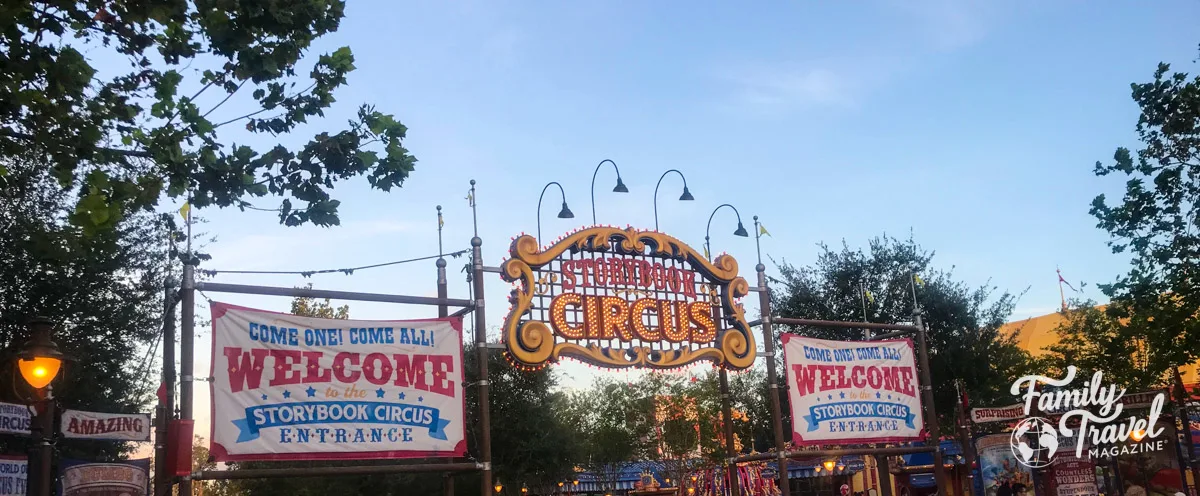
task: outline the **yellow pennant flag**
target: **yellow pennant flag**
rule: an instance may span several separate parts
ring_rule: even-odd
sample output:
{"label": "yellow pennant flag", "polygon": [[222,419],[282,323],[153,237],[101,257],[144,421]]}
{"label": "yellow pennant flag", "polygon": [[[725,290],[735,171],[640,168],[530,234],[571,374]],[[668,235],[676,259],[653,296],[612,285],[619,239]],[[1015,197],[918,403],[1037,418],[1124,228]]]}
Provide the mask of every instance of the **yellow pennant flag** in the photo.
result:
{"label": "yellow pennant flag", "polygon": [[475,206],[475,201],[473,191],[469,191],[467,196],[465,198],[469,203],[470,208]]}
{"label": "yellow pennant flag", "polygon": [[711,257],[709,249],[707,245],[704,248],[704,253],[707,260],[711,260]]}
{"label": "yellow pennant flag", "polygon": [[875,298],[873,294],[873,293],[868,290],[863,290],[865,291],[865,295],[867,299],[870,303],[874,303],[875,302]]}
{"label": "yellow pennant flag", "polygon": [[439,229],[443,227],[444,225],[444,221],[441,213],[439,213],[438,216],[438,221]]}
{"label": "yellow pennant flag", "polygon": [[924,286],[925,282],[918,274],[914,273],[913,276],[915,281],[917,285]]}
{"label": "yellow pennant flag", "polygon": [[178,211],[179,215],[186,221],[188,220],[190,212],[191,207],[189,202],[185,202]]}
{"label": "yellow pennant flag", "polygon": [[759,231],[760,235],[762,235],[771,236],[763,224],[759,223]]}

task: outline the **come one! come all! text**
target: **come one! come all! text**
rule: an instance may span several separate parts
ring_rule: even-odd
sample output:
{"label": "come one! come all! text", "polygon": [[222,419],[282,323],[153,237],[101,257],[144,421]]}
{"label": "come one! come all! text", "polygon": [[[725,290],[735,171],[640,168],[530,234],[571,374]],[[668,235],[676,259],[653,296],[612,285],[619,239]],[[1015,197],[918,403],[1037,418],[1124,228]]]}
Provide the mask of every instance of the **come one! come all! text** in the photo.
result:
{"label": "come one! come all! text", "polygon": [[[450,379],[456,357],[449,355],[414,353],[362,353],[342,351],[327,356],[324,351],[311,351],[236,347],[226,346],[221,351],[226,360],[230,391],[235,393],[245,390],[300,384],[339,383],[353,385],[362,380],[374,385],[391,385],[399,387],[409,387],[455,398],[455,382]],[[249,337],[254,341],[277,345],[299,346],[302,340],[306,345],[329,346],[348,344],[407,344],[432,347],[435,343],[434,332],[423,329],[396,328],[304,329],[271,326],[250,322],[247,329]],[[361,397],[367,393],[349,388],[344,397]],[[266,370],[273,370],[265,384],[263,375]],[[341,396],[327,392],[326,397]]]}
{"label": "come one! come all! text", "polygon": [[250,322],[248,326],[248,334],[251,340],[270,344],[296,346],[334,346],[349,344],[406,344],[431,347],[435,345],[434,332],[423,329],[398,328],[388,327],[352,328],[348,330],[339,328],[321,329],[304,329],[302,333],[299,328],[291,328]]}

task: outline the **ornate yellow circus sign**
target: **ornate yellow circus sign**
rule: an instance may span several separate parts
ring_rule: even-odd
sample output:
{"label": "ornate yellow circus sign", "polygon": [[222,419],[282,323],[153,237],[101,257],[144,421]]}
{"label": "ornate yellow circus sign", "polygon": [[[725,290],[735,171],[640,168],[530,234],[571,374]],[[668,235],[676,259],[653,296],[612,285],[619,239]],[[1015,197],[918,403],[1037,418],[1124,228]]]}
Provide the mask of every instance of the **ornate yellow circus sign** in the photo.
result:
{"label": "ornate yellow circus sign", "polygon": [[510,248],[510,257],[501,267],[502,278],[511,283],[519,283],[511,298],[513,306],[504,324],[504,337],[509,355],[521,364],[536,365],[568,356],[603,366],[619,368],[630,367],[672,368],[707,359],[727,368],[742,369],[749,367],[755,359],[755,344],[738,300],[748,293],[748,283],[738,275],[738,264],[732,256],[722,255],[711,263],[694,249],[675,238],[661,233],[609,227],[591,227],[568,235],[542,252],[535,237],[524,235],[515,239]]}

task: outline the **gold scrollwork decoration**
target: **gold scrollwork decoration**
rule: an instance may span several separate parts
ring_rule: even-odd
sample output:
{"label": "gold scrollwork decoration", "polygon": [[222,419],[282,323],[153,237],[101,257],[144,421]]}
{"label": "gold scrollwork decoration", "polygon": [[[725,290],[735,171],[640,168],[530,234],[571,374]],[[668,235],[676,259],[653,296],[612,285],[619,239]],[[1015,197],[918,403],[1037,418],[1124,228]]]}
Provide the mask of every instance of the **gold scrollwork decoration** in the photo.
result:
{"label": "gold scrollwork decoration", "polygon": [[[504,323],[503,336],[509,354],[520,362],[530,365],[571,357],[599,365],[616,368],[641,367],[664,369],[683,366],[697,361],[708,360],[730,369],[745,369],[752,365],[755,358],[755,341],[744,316],[744,309],[736,300],[748,294],[749,286],[746,280],[738,275],[738,263],[732,256],[725,254],[711,262],[694,249],[676,238],[659,232],[596,226],[571,233],[543,251],[534,237],[525,234],[514,240],[509,249],[510,258],[501,265],[501,276],[505,281],[517,284],[510,296],[512,307]],[[658,350],[642,345],[612,348],[594,343],[583,344],[566,340],[556,334],[547,322],[523,319],[531,309],[534,296],[546,293],[546,280],[535,276],[534,272],[568,253],[599,252],[683,261],[719,290],[718,296],[728,327],[718,335],[715,343],[697,347],[686,346],[673,349]]]}

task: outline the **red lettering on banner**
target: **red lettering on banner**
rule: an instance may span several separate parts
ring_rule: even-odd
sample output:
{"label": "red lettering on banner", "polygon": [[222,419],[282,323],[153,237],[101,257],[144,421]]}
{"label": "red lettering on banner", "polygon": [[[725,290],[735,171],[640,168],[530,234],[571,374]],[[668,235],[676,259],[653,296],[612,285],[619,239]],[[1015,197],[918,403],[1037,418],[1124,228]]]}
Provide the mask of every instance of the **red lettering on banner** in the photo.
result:
{"label": "red lettering on banner", "polygon": [[228,363],[230,386],[231,392],[238,392],[244,389],[257,389],[260,387],[265,358],[271,353],[267,349],[252,349],[247,353],[243,353],[240,347],[225,347],[223,351]]}
{"label": "red lettering on banner", "polygon": [[450,379],[450,373],[454,372],[453,363],[453,357],[446,355],[434,355],[429,357],[429,361],[433,364],[434,378],[429,390],[433,393],[454,397],[455,382]]}
{"label": "red lettering on banner", "polygon": [[361,372],[357,370],[348,370],[353,374],[347,374],[348,369],[347,362],[351,365],[357,366],[360,362],[359,354],[346,352],[340,352],[335,356],[334,363],[334,370],[333,374],[338,381],[344,383],[352,383],[357,381],[361,375]]}
{"label": "red lettering on banner", "polygon": [[365,358],[364,364],[365,378],[369,382],[376,385],[385,385],[390,379],[394,368],[383,353],[371,353]]}
{"label": "red lettering on banner", "polygon": [[305,361],[307,372],[303,381],[305,383],[320,383],[331,382],[331,371],[321,367],[319,362],[324,352],[306,351],[303,354]]}
{"label": "red lettering on banner", "polygon": [[[252,349],[245,351],[235,347],[228,347],[223,350],[229,365],[230,392],[262,388],[262,373],[267,358],[271,359],[275,374],[266,386],[287,385],[314,382],[335,382],[353,384],[363,380],[375,385],[391,384],[401,387],[410,387],[451,397],[456,397],[456,384],[449,375],[455,371],[454,357],[450,355],[396,354],[371,353],[364,356],[358,353],[340,352],[334,357],[332,370],[319,366],[325,353],[284,350]],[[298,366],[304,360],[306,371],[301,371]]]}
{"label": "red lettering on banner", "polygon": [[799,394],[802,396],[810,394],[816,391],[815,381],[817,376],[815,369],[798,364],[792,366]]}
{"label": "red lettering on banner", "polygon": [[268,385],[270,386],[289,385],[301,383],[301,374],[295,369],[295,365],[299,364],[301,360],[301,352],[297,350],[276,350],[270,352],[275,364],[275,373]]}
{"label": "red lettering on banner", "polygon": [[424,380],[424,370],[427,359],[427,355],[418,354],[416,355],[405,355],[397,354],[393,356],[396,362],[396,378],[393,385],[403,387],[414,387],[421,390],[430,390]]}
{"label": "red lettering on banner", "polygon": [[853,388],[867,388],[891,391],[914,397],[916,393],[913,369],[905,367],[852,366],[848,372],[845,365],[797,364],[792,366],[793,371],[800,395],[806,395],[814,392]]}

